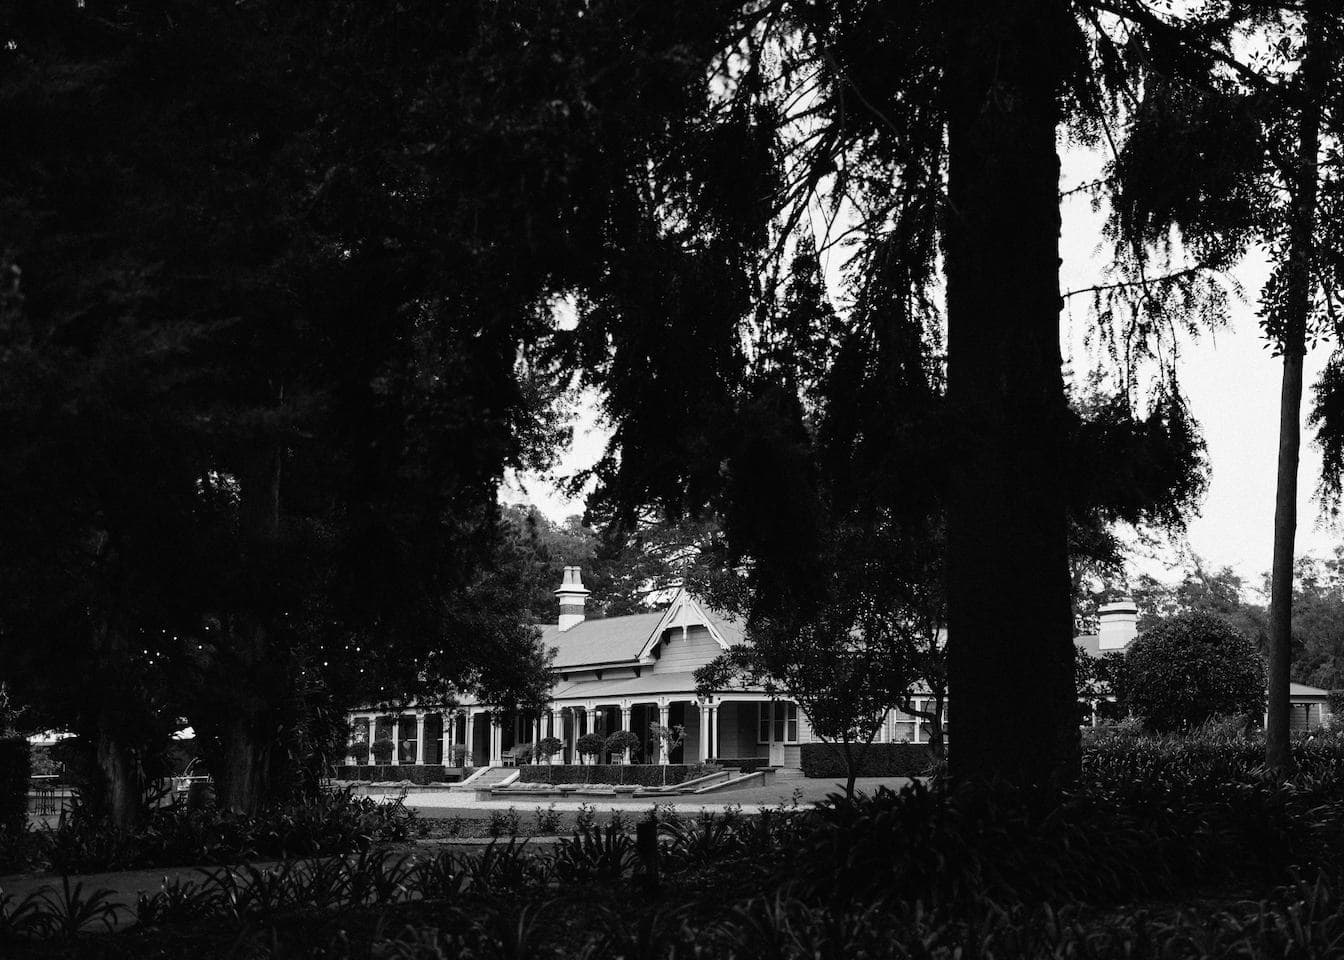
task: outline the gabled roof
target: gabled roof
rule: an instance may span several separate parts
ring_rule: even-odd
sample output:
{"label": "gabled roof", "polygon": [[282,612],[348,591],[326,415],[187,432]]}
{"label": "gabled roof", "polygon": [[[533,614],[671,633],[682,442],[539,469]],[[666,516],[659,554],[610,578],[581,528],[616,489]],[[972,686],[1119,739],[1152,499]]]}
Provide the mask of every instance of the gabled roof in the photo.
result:
{"label": "gabled roof", "polygon": [[557,650],[553,666],[558,669],[625,663],[651,662],[657,641],[665,630],[680,626],[703,625],[723,649],[745,642],[745,633],[739,621],[703,604],[682,588],[677,591],[668,605],[662,611],[607,618],[585,620],[562,632],[556,624],[539,624],[543,646]]}
{"label": "gabled roof", "polygon": [[666,630],[678,627],[705,626],[712,638],[725,650],[742,640],[744,633],[738,626],[736,620],[714,612],[702,604],[684,588],[679,588],[658,622],[644,642],[638,655],[641,660],[650,658],[661,636]]}
{"label": "gabled roof", "polygon": [[540,625],[543,646],[557,650],[553,666],[559,668],[637,661],[646,641],[664,615],[662,611],[609,618],[585,620],[565,631],[560,631],[556,624]]}

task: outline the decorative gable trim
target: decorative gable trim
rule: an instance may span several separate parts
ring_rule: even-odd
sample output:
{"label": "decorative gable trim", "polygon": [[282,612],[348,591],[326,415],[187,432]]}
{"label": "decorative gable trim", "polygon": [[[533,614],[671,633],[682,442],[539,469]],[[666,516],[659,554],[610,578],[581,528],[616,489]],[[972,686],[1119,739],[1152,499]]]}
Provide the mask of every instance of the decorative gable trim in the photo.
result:
{"label": "decorative gable trim", "polygon": [[638,660],[649,661],[658,657],[664,634],[667,630],[679,627],[701,626],[707,629],[710,635],[725,652],[730,646],[696,599],[683,588],[678,589],[661,619],[649,636],[639,654]]}

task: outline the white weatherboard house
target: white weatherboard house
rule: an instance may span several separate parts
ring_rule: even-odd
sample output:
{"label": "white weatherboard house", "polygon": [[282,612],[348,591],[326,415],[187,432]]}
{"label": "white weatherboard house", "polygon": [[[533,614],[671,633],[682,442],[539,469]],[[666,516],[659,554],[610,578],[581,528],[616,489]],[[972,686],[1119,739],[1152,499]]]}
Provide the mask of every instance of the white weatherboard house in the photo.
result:
{"label": "white weatherboard house", "polygon": [[[558,622],[540,627],[544,646],[555,651],[556,682],[541,717],[526,716],[479,701],[467,691],[454,709],[410,708],[395,712],[367,709],[352,712],[352,764],[375,763],[375,741],[391,743],[391,765],[453,764],[454,747],[466,747],[464,766],[511,765],[520,748],[549,736],[564,744],[554,763],[580,763],[575,742],[587,732],[606,736],[623,729],[638,735],[645,748],[630,760],[639,763],[754,762],[783,767],[800,766],[800,744],[814,740],[808,718],[793,701],[771,698],[763,689],[736,689],[698,696],[693,673],[744,638],[740,623],[709,608],[681,589],[661,611],[595,620],[584,618],[587,596],[578,567],[567,567],[558,590]],[[1093,656],[1124,649],[1136,635],[1137,609],[1131,600],[1102,606],[1097,634],[1076,638],[1076,644]],[[1328,716],[1327,690],[1292,684],[1293,729],[1313,729]],[[876,741],[921,743],[929,740],[928,724],[895,709],[888,716]],[[684,728],[684,741],[669,751],[649,733],[651,724]],[[914,710],[931,709],[927,697],[916,691]]]}
{"label": "white weatherboard house", "polygon": [[[543,645],[556,651],[553,665],[558,677],[541,718],[519,716],[463,695],[457,708],[449,711],[407,709],[394,714],[364,709],[351,713],[357,763],[373,763],[373,740],[396,739],[391,764],[450,764],[454,746],[467,745],[466,766],[511,764],[519,747],[553,735],[564,744],[554,763],[578,763],[577,738],[589,732],[605,735],[628,729],[645,742],[637,763],[677,763],[755,761],[786,767],[799,767],[799,745],[814,739],[806,715],[789,699],[773,699],[761,689],[737,689],[698,696],[693,674],[731,646],[744,641],[739,622],[709,608],[681,589],[661,611],[595,620],[585,619],[586,590],[578,567],[567,567],[557,595],[559,606],[558,622],[541,627]],[[898,711],[891,712],[878,741],[928,741],[927,726]],[[670,752],[650,736],[650,724],[685,728],[684,740]]]}
{"label": "white weatherboard house", "polygon": [[[1099,607],[1099,624],[1097,634],[1077,637],[1074,643],[1094,658],[1116,651],[1123,651],[1137,635],[1138,607],[1131,598]],[[1330,715],[1327,690],[1293,682],[1290,686],[1290,721],[1292,731],[1308,731],[1321,725]],[[1098,721],[1097,702],[1092,704],[1092,720],[1095,725]]]}

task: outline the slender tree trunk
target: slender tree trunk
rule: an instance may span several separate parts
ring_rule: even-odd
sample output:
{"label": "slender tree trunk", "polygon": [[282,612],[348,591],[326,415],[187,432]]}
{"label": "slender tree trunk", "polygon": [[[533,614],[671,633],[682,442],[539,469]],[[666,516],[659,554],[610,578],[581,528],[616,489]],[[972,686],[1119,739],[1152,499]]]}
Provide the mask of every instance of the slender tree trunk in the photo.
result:
{"label": "slender tree trunk", "polygon": [[1292,186],[1287,271],[1281,347],[1283,360],[1269,625],[1268,718],[1266,733],[1266,764],[1283,775],[1292,769],[1290,741],[1290,687],[1294,566],[1303,370],[1308,320],[1312,299],[1312,259],[1317,200],[1317,167],[1320,138],[1321,109],[1320,90],[1325,57],[1320,35],[1321,10],[1314,4],[1308,8],[1302,67],[1304,102],[1299,116],[1296,167]]}
{"label": "slender tree trunk", "polygon": [[846,769],[846,776],[845,795],[848,802],[854,799],[856,783],[858,772],[858,762],[854,754],[852,741],[847,737],[841,740]]}
{"label": "slender tree trunk", "polygon": [[930,724],[930,752],[934,760],[940,762],[944,760],[946,755],[943,722],[945,703],[945,696],[940,692],[936,692],[934,696],[934,709]]}
{"label": "slender tree trunk", "polygon": [[[949,210],[946,247],[949,401],[956,420],[949,503],[949,694],[958,701],[958,744],[950,759],[956,781],[999,779],[1042,787],[1076,777],[1080,748],[1073,676],[1074,656],[1063,471],[1067,408],[1061,368],[1060,335],[1058,156],[1056,150],[1058,67],[1066,58],[1072,26],[1063,0],[965,0],[955,5],[948,78]],[[1021,692],[1030,690],[1030,709],[1022,709]]]}

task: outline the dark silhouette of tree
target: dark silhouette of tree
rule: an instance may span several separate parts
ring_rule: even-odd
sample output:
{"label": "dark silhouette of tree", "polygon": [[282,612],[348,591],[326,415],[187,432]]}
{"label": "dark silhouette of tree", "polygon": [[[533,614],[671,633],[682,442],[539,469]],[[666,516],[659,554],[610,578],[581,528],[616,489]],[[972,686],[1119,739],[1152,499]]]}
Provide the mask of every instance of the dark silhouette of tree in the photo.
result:
{"label": "dark silhouette of tree", "polygon": [[[1261,323],[1283,365],[1268,638],[1269,696],[1266,761],[1276,771],[1289,770],[1289,682],[1292,669],[1292,610],[1303,365],[1308,344],[1333,333],[1338,269],[1331,256],[1320,252],[1328,232],[1338,177],[1318,160],[1332,133],[1327,121],[1328,105],[1337,100],[1343,22],[1328,4],[1246,6],[1230,15],[1218,5],[1194,6],[1187,20],[1219,50],[1232,50],[1234,37],[1263,52],[1253,68],[1194,44],[1171,21],[1151,11],[1131,13],[1143,50],[1133,87],[1139,94],[1113,168],[1118,182],[1117,227],[1121,242],[1134,245],[1138,262],[1142,245],[1169,245],[1170,232],[1175,229],[1203,266],[1224,267],[1241,257],[1251,241],[1269,248],[1275,266],[1260,296]],[[1339,432],[1329,410],[1329,372],[1317,389],[1317,421],[1327,453],[1325,489],[1338,489],[1339,458],[1330,461],[1331,436]]]}
{"label": "dark silhouette of tree", "polygon": [[[551,401],[563,384],[540,353],[553,296],[595,279],[630,171],[645,169],[637,145],[672,132],[648,99],[676,101],[688,73],[666,13],[623,22],[578,18],[568,4],[517,4],[511,11],[426,3],[374,9],[358,3],[225,5],[186,0],[172,3],[15,4],[4,10],[0,66],[5,128],[26,130],[23,147],[0,160],[5,225],[3,326],[4,528],[17,552],[6,560],[3,623],[7,664],[24,663],[30,692],[99,741],[111,795],[132,798],[142,744],[126,731],[154,734],[143,714],[190,720],[204,744],[225,805],[250,811],[265,799],[298,745],[355,699],[398,702],[470,684],[504,704],[545,687],[546,667],[500,546],[496,489],[505,468],[542,465],[560,432]],[[116,821],[129,825],[133,802],[113,800]],[[99,670],[85,680],[70,664]],[[327,720],[308,722],[320,702]]]}

